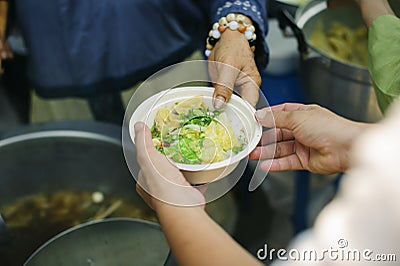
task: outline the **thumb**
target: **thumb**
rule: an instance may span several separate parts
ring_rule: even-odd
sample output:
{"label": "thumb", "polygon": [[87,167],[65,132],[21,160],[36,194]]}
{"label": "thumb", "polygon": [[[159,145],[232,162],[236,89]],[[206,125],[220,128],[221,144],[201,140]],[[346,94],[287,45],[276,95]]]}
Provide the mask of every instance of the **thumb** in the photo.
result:
{"label": "thumb", "polygon": [[150,130],[145,123],[141,122],[137,122],[134,127],[135,131],[135,143],[138,154],[138,156],[145,160],[149,160],[149,158],[148,153],[153,151],[155,148],[153,143],[151,134]]}
{"label": "thumb", "polygon": [[256,111],[255,116],[257,121],[263,126],[269,128],[283,128],[291,130],[293,130],[294,121],[296,120],[296,112],[290,111],[276,110],[272,110],[272,111],[267,108],[265,108],[260,110]]}
{"label": "thumb", "polygon": [[257,71],[256,73],[252,73],[251,75],[239,78],[239,81],[237,85],[239,86],[240,91],[240,95],[243,99],[247,100],[254,108],[257,104],[259,99],[259,87],[261,82],[261,78]]}
{"label": "thumb", "polygon": [[224,107],[225,103],[229,100],[233,92],[235,82],[239,74],[239,70],[228,65],[224,64],[219,64],[215,81],[213,81],[213,85],[215,89],[213,97],[213,104],[216,109],[220,109],[220,108]]}

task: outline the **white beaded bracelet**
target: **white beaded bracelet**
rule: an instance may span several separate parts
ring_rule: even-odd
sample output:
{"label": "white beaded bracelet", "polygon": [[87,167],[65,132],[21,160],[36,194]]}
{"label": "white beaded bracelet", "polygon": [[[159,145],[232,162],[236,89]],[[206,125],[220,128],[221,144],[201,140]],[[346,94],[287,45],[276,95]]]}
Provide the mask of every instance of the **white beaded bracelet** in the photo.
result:
{"label": "white beaded bracelet", "polygon": [[209,34],[206,40],[206,45],[205,56],[208,57],[211,53],[211,51],[217,42],[220,38],[222,33],[227,29],[233,30],[237,30],[242,33],[244,33],[245,38],[248,40],[252,51],[255,52],[255,43],[256,39],[255,28],[252,24],[245,23],[245,16],[240,14],[238,15],[231,13],[225,17],[221,17],[218,22],[214,23],[212,29]]}

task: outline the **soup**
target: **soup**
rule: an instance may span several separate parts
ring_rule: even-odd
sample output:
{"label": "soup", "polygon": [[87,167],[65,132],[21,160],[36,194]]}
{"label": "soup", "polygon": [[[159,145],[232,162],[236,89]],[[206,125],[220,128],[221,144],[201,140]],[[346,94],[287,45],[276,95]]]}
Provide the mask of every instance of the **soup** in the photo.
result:
{"label": "soup", "polygon": [[168,106],[160,107],[157,111],[152,128],[152,134],[153,142],[157,149],[177,163],[192,164],[212,163],[222,161],[243,150],[247,143],[244,134],[238,135],[236,134],[230,121],[226,114],[223,110],[211,110],[206,104],[201,96],[196,96],[179,102],[175,102],[173,106]]}
{"label": "soup", "polygon": [[310,38],[310,43],[317,48],[331,57],[341,61],[357,65],[364,66],[368,66],[368,35],[367,28],[363,26],[353,29],[342,23],[337,21],[332,22],[327,31],[325,33],[321,20],[316,26],[316,28]]}
{"label": "soup", "polygon": [[59,192],[43,193],[31,195],[19,199],[6,205],[1,206],[0,210],[12,236],[10,244],[0,246],[0,265],[22,265],[26,260],[38,247],[57,234],[69,228],[89,221],[111,217],[124,217],[137,218],[152,221],[157,221],[155,215],[150,209],[142,207],[129,200],[113,195],[109,195],[96,191],[57,191]]}

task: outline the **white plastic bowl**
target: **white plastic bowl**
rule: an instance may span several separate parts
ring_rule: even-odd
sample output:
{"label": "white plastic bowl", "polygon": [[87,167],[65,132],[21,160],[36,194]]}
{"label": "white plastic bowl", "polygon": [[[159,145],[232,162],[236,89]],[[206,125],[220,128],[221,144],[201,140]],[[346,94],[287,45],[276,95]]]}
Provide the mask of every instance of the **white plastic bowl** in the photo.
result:
{"label": "white plastic bowl", "polygon": [[[232,95],[224,110],[234,129],[237,136],[240,133],[246,137],[247,141],[247,145],[243,150],[227,159],[219,162],[204,164],[184,164],[172,162],[180,169],[190,184],[202,184],[211,182],[217,180],[226,176],[234,170],[242,159],[243,159],[256,147],[260,140],[262,135],[262,127],[254,118],[255,109],[246,101],[236,95]],[[196,96],[203,96],[203,99],[208,107],[213,111],[212,102],[212,96],[215,89],[211,87],[181,87],[163,91],[152,96],[147,99],[136,109],[131,118],[129,124],[129,130],[133,143],[135,138],[134,124],[140,121],[144,122],[151,128],[153,125],[156,112],[160,107],[167,106],[171,106],[176,102],[181,101]]]}

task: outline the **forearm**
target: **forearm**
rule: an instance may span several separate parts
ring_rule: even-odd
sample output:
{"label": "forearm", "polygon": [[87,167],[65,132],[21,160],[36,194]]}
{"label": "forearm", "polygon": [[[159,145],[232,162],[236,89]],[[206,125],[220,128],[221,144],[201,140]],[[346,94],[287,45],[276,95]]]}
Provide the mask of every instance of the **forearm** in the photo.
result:
{"label": "forearm", "polygon": [[198,207],[176,207],[171,205],[163,204],[163,207],[157,208],[157,212],[160,223],[175,257],[180,265],[259,265],[260,263],[239,245],[220,227],[210,218],[202,208]]}
{"label": "forearm", "polygon": [[394,13],[389,4],[387,0],[356,0],[356,1],[359,5],[365,22],[368,28],[369,28],[373,21],[378,17],[382,15],[385,15],[389,14],[394,15]]}

